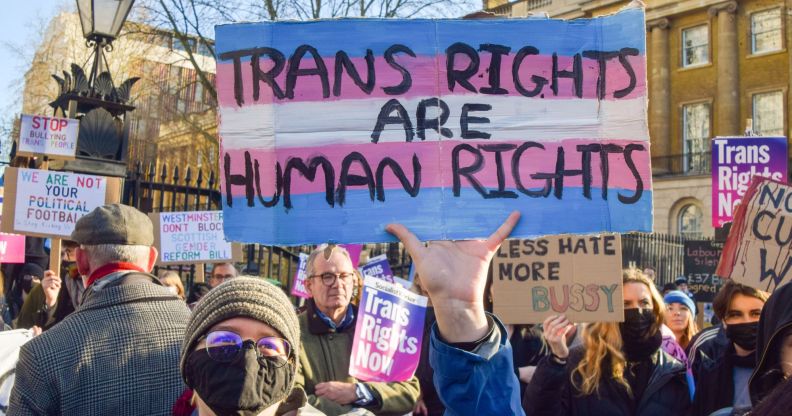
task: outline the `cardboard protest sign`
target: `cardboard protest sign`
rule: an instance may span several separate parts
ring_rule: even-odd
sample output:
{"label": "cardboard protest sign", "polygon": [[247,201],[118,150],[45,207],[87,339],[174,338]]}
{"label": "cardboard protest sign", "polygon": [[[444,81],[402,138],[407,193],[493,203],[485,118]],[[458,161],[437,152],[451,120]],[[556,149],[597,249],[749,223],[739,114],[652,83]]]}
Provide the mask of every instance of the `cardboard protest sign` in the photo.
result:
{"label": "cardboard protest sign", "polygon": [[221,183],[226,236],[236,241],[291,245],[331,242],[375,242],[396,241],[384,228],[393,221],[406,225],[422,240],[487,238],[515,208],[540,220],[519,222],[511,235],[518,237],[566,233],[652,231],[652,184],[646,110],[647,104],[644,10],[631,7],[613,15],[569,22],[551,19],[409,20],[350,19],[303,22],[271,22],[222,25],[216,28],[217,72],[221,145]]}
{"label": "cardboard protest sign", "polygon": [[386,382],[405,381],[412,377],[419,362],[426,310],[427,298],[411,292],[396,284],[374,277],[364,278],[363,293],[359,309],[348,374],[360,380],[376,382]]}
{"label": "cardboard protest sign", "polygon": [[744,196],[754,175],[777,180],[785,180],[788,174],[787,159],[787,139],[783,137],[719,137],[712,140],[712,226],[718,228],[732,221],[734,210]]}
{"label": "cardboard protest sign", "polygon": [[242,260],[241,245],[226,241],[223,231],[223,211],[188,211],[186,212],[163,212],[155,214],[149,214],[155,229],[155,245],[159,250],[158,264],[187,264],[218,263],[238,261]]}
{"label": "cardboard protest sign", "polygon": [[113,178],[64,172],[8,167],[5,171],[6,178],[3,211],[3,220],[0,226],[2,232],[23,234],[31,236],[62,238],[69,238],[77,220],[97,207],[106,204],[120,202],[121,183],[119,178]]}
{"label": "cardboard protest sign", "polygon": [[506,324],[540,323],[550,315],[565,314],[572,322],[623,321],[622,264],[621,240],[619,235],[584,236],[561,235],[532,240],[509,239],[504,242],[493,259],[493,279],[492,292],[494,313]]}
{"label": "cardboard protest sign", "polygon": [[309,255],[305,253],[299,253],[299,262],[297,270],[295,273],[294,279],[291,291],[292,295],[303,298],[310,298],[310,295],[307,291],[305,287],[306,272],[307,262]]}
{"label": "cardboard protest sign", "polygon": [[0,233],[0,263],[25,263],[25,236],[14,234]]}
{"label": "cardboard protest sign", "polygon": [[20,133],[17,150],[17,154],[23,156],[38,156],[45,155],[53,159],[74,159],[76,151],[79,128],[79,120],[73,119],[36,115],[23,115],[21,116]]}
{"label": "cardboard protest sign", "polygon": [[368,263],[361,267],[360,270],[364,278],[369,276],[381,279],[393,283],[394,281],[394,277],[388,261],[386,255],[383,254],[378,256],[371,258]]}
{"label": "cardboard protest sign", "polygon": [[688,281],[688,288],[694,295],[697,302],[712,302],[715,295],[720,289],[722,285],[722,281],[715,273],[721,254],[722,248],[722,244],[709,240],[684,241],[684,257],[683,261],[684,273]]}
{"label": "cardboard protest sign", "polygon": [[755,177],[747,191],[742,203],[738,206],[716,273],[720,277],[733,279],[737,282],[770,292],[782,284],[792,280],[792,227],[792,187],[783,183],[759,177]]}

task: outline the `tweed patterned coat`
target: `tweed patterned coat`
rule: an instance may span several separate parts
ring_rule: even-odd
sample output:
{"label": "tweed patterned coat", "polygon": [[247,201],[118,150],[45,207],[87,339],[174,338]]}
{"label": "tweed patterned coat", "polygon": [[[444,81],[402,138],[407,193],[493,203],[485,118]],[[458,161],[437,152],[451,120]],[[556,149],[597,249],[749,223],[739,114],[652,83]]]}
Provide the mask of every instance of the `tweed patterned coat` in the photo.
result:
{"label": "tweed patterned coat", "polygon": [[169,292],[148,274],[116,272],[103,278],[86,290],[85,297],[78,310],[46,332],[30,341],[22,347],[16,373],[16,380],[11,396],[8,415],[169,415],[174,403],[184,389],[178,366],[181,344],[190,312],[184,302]]}

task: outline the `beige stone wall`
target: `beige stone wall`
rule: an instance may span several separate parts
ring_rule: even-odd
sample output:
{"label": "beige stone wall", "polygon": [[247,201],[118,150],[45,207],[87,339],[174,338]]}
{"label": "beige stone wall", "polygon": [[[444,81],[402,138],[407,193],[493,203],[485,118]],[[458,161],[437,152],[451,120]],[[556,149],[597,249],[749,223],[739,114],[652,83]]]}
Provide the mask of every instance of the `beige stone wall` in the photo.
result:
{"label": "beige stone wall", "polygon": [[712,219],[711,188],[711,176],[690,176],[688,177],[660,178],[653,178],[654,217],[654,232],[663,233],[677,234],[677,218],[681,209],[691,203],[699,206],[704,214],[702,226],[703,236],[714,236],[714,230],[711,226]]}

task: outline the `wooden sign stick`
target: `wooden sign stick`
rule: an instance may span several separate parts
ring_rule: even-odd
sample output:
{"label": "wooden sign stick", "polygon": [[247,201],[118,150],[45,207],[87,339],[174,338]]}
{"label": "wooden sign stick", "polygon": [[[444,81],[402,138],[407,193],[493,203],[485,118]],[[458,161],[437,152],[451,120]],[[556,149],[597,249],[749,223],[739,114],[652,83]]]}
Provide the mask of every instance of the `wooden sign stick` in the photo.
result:
{"label": "wooden sign stick", "polygon": [[62,240],[59,238],[52,238],[51,241],[50,254],[49,269],[55,272],[62,280],[65,276],[60,276],[61,260],[61,252]]}
{"label": "wooden sign stick", "polygon": [[198,263],[200,264],[196,264],[195,279],[195,283],[204,283],[205,281],[205,263]]}

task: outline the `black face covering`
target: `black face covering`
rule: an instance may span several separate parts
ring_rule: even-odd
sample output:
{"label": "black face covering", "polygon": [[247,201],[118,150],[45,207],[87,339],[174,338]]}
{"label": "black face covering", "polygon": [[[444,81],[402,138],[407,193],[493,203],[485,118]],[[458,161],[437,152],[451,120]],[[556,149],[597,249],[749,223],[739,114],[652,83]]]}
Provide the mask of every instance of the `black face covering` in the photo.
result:
{"label": "black face covering", "polygon": [[185,377],[189,386],[195,390],[203,401],[219,416],[235,415],[244,416],[254,416],[288,396],[294,373],[294,368],[291,363],[280,365],[269,359],[258,359],[254,345],[245,343],[241,352],[232,362],[226,363],[216,361],[209,357],[205,349],[196,350],[189,355],[185,367]]}
{"label": "black face covering", "polygon": [[628,361],[638,361],[646,359],[656,352],[662,343],[662,334],[656,329],[652,333],[652,328],[655,322],[655,317],[652,311],[647,309],[630,308],[625,310],[625,321],[619,324],[623,345],[623,350]]}
{"label": "black face covering", "polygon": [[748,351],[752,351],[756,349],[758,325],[758,322],[748,322],[750,323],[734,324],[728,324],[726,330],[726,334],[729,339],[737,345]]}

